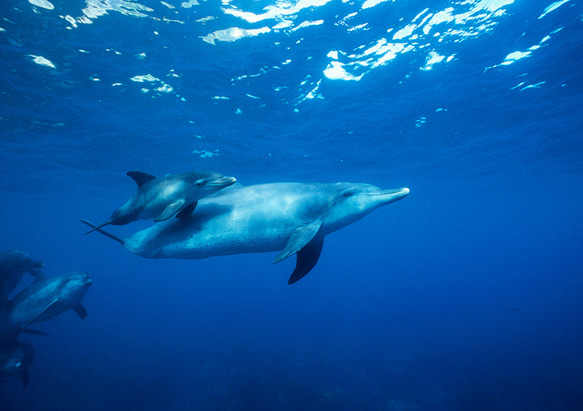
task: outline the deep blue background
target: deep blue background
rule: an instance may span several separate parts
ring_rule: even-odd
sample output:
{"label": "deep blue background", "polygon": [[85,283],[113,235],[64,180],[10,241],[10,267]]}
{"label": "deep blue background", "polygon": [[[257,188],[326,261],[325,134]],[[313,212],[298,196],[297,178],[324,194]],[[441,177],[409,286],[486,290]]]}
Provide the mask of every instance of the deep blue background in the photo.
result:
{"label": "deep blue background", "polygon": [[[20,336],[37,350],[26,390],[17,379],[0,383],[0,407],[9,410],[195,409],[199,410],[294,409],[449,410],[483,409],[538,410],[583,408],[583,140],[583,25],[580,2],[571,0],[539,19],[551,1],[515,2],[500,8],[489,30],[462,39],[422,37],[414,50],[364,74],[360,81],[328,80],[323,74],[330,50],[344,50],[349,56],[404,27],[428,5],[420,1],[385,2],[366,10],[357,3],[334,1],[293,14],[298,22],[324,20],[323,24],[294,31],[281,30],[232,42],[205,43],[200,37],[228,27],[253,28],[276,25],[274,21],[251,24],[224,14],[219,5],[209,1],[189,9],[146,2],[153,10],[140,17],[112,11],[74,29],[61,15],[80,16],[85,3],[53,0],[53,11],[22,1],[5,1],[0,8],[0,152],[0,249],[20,249],[45,262],[47,276],[85,269],[95,281],[84,301],[90,315],[82,322],[72,311],[34,328],[50,333],[48,337]],[[130,169],[160,174],[205,168],[236,176],[242,184],[282,181],[363,181],[386,188],[409,186],[412,194],[327,237],[319,263],[309,275],[293,286],[286,285],[294,260],[272,265],[272,254],[243,255],[188,261],[142,259],[96,233],[85,237],[81,217],[100,222],[131,195],[136,185],[123,174]],[[150,84],[130,81],[131,76],[151,74],[175,88],[171,93],[156,93]],[[547,34],[551,37],[524,59],[496,68],[510,53],[538,45]],[[423,71],[429,48],[455,59]],[[476,5],[432,1],[431,13],[453,6],[457,14]],[[152,223],[142,222],[110,230],[125,236]],[[347,25],[367,24],[367,30],[350,30],[339,22],[352,11],[358,14]],[[269,2],[244,3],[237,7],[259,13]],[[56,68],[34,64],[30,55],[44,55]],[[320,81],[316,99],[302,100]],[[163,17],[179,20],[184,24],[155,20]],[[205,15],[217,17],[204,23],[196,21]],[[202,149],[218,155],[202,159]]]}

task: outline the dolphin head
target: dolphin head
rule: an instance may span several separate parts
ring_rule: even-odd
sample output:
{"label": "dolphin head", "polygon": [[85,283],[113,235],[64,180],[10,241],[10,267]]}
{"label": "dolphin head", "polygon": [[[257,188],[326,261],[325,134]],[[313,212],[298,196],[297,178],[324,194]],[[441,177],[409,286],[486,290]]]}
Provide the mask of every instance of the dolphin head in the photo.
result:
{"label": "dolphin head", "polygon": [[39,270],[45,266],[44,263],[36,260],[32,260],[28,271],[33,275],[38,277],[37,278],[37,279],[42,277],[42,270]]}
{"label": "dolphin head", "polygon": [[350,224],[358,220],[378,208],[399,200],[409,195],[409,188],[383,189],[369,184],[353,183],[337,183],[336,188],[339,192],[332,207],[328,211],[324,219],[325,221],[326,231],[331,232]]}
{"label": "dolphin head", "polygon": [[208,171],[198,171],[196,172],[188,173],[192,188],[198,192],[201,198],[211,194],[229,186],[235,183],[236,179],[233,177],[228,177],[216,172]]}
{"label": "dolphin head", "polygon": [[64,301],[80,302],[92,284],[92,280],[87,273],[80,271],[74,271],[63,275],[61,279],[62,282],[61,286],[60,299]]}
{"label": "dolphin head", "polygon": [[15,375],[24,371],[33,361],[35,353],[31,345],[21,341],[14,341],[4,348],[4,352],[0,362],[0,375]]}

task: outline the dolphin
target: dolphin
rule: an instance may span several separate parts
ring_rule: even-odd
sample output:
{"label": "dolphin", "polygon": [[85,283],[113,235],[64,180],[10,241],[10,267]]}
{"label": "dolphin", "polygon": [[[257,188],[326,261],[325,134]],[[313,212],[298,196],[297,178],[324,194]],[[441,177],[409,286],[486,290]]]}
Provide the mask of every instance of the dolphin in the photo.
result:
{"label": "dolphin", "polygon": [[[297,253],[296,266],[287,283],[292,284],[307,274],[318,261],[325,236],[358,220],[378,208],[408,196],[409,188],[402,188],[385,190],[369,184],[347,183],[320,184],[316,183],[273,183],[229,188],[211,197],[201,199],[196,213],[188,218],[169,220],[121,239],[99,228],[101,233],[119,242],[129,251],[142,257],[157,258],[198,259],[214,256],[247,253],[281,251],[272,262],[277,263]],[[89,221],[81,220],[86,224],[95,228]]]}
{"label": "dolphin", "polygon": [[31,345],[21,341],[14,341],[9,344],[0,348],[0,379],[3,380],[14,376],[21,375],[23,387],[26,387],[29,381],[28,368],[34,359],[35,352]]}
{"label": "dolphin", "polygon": [[197,171],[178,174],[170,174],[160,177],[138,171],[131,171],[126,174],[138,184],[138,190],[124,205],[113,212],[109,219],[86,233],[87,234],[106,225],[124,225],[134,221],[152,219],[156,222],[167,220],[174,215],[180,218],[189,216],[194,210],[199,200],[235,183],[236,179],[232,177],[226,177],[221,174],[209,171]]}
{"label": "dolphin", "polygon": [[39,269],[45,266],[42,262],[32,259],[29,254],[16,250],[7,250],[0,252],[0,304],[7,299],[10,294],[22,279],[23,275],[27,272],[34,276],[37,281],[43,279],[42,273]]}
{"label": "dolphin", "polygon": [[9,321],[10,307],[9,305],[3,305],[0,309],[0,348],[7,345],[12,342],[17,338],[20,333],[42,335],[46,336],[47,334],[43,332],[27,328],[22,327],[14,324]]}
{"label": "dolphin", "polygon": [[81,319],[85,318],[87,314],[86,309],[81,305],[81,301],[92,284],[92,280],[87,273],[79,271],[73,271],[66,274],[49,278],[39,282],[34,283],[15,296],[11,303],[9,315],[9,321],[13,324],[26,327],[32,323],[47,320],[71,309],[75,310]]}

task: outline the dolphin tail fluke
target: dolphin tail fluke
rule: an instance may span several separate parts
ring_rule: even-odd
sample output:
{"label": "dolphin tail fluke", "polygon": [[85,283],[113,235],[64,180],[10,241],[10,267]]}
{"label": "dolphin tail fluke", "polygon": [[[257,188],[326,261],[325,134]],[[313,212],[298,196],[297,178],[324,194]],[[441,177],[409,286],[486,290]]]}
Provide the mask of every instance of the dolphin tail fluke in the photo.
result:
{"label": "dolphin tail fluke", "polygon": [[[89,234],[95,231],[97,231],[103,227],[111,223],[111,221],[109,220],[97,226],[91,224],[92,229],[85,233],[85,235]],[[88,220],[82,220],[82,222],[86,222]]]}
{"label": "dolphin tail fluke", "polygon": [[90,232],[95,231],[96,231],[118,242],[123,245],[124,245],[124,240],[106,231],[104,231],[101,227],[104,225],[98,226],[96,226],[92,223],[87,220],[82,219],[81,222],[93,228]]}

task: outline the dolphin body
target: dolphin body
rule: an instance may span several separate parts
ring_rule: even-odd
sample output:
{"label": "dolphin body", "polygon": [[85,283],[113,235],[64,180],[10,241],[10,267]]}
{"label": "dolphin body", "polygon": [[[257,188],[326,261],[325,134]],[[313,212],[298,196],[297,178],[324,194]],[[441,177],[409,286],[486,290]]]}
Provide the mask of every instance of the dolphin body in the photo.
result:
{"label": "dolphin body", "polygon": [[13,341],[10,344],[0,347],[0,380],[4,380],[16,376],[21,375],[23,387],[26,387],[29,381],[28,368],[34,359],[35,353],[34,349],[27,343],[20,341]]}
{"label": "dolphin body", "polygon": [[43,279],[42,273],[39,269],[45,266],[42,262],[32,259],[29,254],[16,250],[7,250],[0,252],[0,304],[7,300],[9,295],[22,279],[23,275],[27,272],[34,276],[36,281]]}
{"label": "dolphin body", "polygon": [[[101,233],[120,242],[127,250],[142,257],[158,258],[199,259],[213,256],[246,253],[281,251],[274,259],[275,264],[297,253],[297,264],[288,282],[292,284],[307,274],[318,261],[325,236],[358,220],[378,208],[403,198],[409,194],[409,188],[390,189],[386,190],[367,184],[345,183],[320,184],[314,183],[274,183],[230,188],[213,196],[200,200],[195,214],[187,218],[169,220],[138,232],[125,239],[121,239],[100,229]],[[88,225],[95,227],[86,220],[81,221]]]}
{"label": "dolphin body", "polygon": [[81,301],[92,284],[92,280],[85,272],[75,271],[69,273],[54,277],[34,283],[15,296],[11,303],[11,307],[9,313],[9,321],[15,325],[26,327],[32,323],[47,320],[56,316],[72,308],[83,320],[87,314],[86,309],[81,305]]}
{"label": "dolphin body", "polygon": [[227,177],[215,172],[205,171],[188,172],[179,174],[169,174],[161,177],[157,177],[150,174],[138,171],[131,171],[126,174],[138,184],[138,190],[123,206],[114,211],[108,220],[86,233],[87,234],[106,225],[124,225],[134,221],[152,219],[156,222],[163,221],[175,215],[181,218],[189,216],[194,210],[198,200],[231,185],[237,181],[234,177]]}
{"label": "dolphin body", "polygon": [[27,328],[22,327],[18,325],[13,324],[9,319],[10,311],[10,305],[5,305],[0,308],[0,352],[3,346],[4,347],[15,341],[20,333],[42,335],[46,336],[47,334],[43,332]]}

